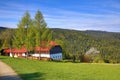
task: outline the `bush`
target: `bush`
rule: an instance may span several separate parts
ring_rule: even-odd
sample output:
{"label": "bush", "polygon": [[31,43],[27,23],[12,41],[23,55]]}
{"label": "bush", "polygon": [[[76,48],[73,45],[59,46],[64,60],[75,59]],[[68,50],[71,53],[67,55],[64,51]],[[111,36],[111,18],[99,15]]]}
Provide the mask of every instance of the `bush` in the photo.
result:
{"label": "bush", "polygon": [[100,57],[99,56],[97,57],[92,61],[95,63],[104,63],[104,60]]}

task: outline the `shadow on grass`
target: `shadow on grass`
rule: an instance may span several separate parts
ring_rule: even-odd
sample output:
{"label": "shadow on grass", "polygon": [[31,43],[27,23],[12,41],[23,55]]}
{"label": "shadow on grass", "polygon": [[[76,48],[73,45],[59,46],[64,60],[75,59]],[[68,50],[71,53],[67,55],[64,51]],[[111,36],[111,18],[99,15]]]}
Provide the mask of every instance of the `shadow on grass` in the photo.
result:
{"label": "shadow on grass", "polygon": [[0,76],[0,80],[23,80],[21,78],[15,75],[7,75],[3,76]]}
{"label": "shadow on grass", "polygon": [[[21,78],[15,75],[5,75],[5,76],[4,75],[0,75],[0,80],[45,80],[45,78],[43,78],[43,76],[44,74],[43,73],[35,72],[35,73],[29,73],[29,74],[20,74]],[[22,78],[22,79],[21,79]]]}
{"label": "shadow on grass", "polygon": [[24,80],[44,80],[46,79],[42,76],[46,74],[44,73],[36,72],[34,73],[22,74],[20,74],[21,78]]}

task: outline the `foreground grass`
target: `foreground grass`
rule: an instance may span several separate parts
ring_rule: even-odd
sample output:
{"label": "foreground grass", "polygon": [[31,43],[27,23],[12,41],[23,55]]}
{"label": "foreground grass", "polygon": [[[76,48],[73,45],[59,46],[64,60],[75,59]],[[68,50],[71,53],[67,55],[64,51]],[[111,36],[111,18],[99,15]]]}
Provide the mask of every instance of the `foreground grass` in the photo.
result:
{"label": "foreground grass", "polygon": [[120,65],[101,64],[92,64],[88,63],[90,64],[80,63],[70,63],[54,62],[38,61],[34,60],[30,60],[15,58],[6,57],[0,56],[0,60],[1,60],[11,66],[24,80],[120,80]]}

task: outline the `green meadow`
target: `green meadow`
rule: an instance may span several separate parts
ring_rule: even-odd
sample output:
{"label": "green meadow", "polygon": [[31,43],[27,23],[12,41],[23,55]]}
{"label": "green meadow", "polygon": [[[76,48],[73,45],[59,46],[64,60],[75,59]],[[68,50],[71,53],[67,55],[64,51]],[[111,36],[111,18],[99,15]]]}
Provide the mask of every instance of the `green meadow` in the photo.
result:
{"label": "green meadow", "polygon": [[53,62],[43,61],[33,60],[29,60],[17,58],[13,58],[2,56],[0,56],[0,60],[1,60],[9,65],[20,75],[23,80],[120,80],[120,65],[118,64],[107,64],[101,63],[102,64],[85,63],[77,63],[65,62],[67,63],[63,62]]}

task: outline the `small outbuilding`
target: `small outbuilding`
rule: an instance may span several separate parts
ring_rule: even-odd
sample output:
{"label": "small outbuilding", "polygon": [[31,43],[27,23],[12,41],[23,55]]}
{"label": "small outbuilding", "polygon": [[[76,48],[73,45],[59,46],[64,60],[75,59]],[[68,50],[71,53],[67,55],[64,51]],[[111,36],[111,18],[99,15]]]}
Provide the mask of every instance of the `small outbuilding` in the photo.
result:
{"label": "small outbuilding", "polygon": [[25,48],[18,49],[16,48],[10,48],[12,49],[8,48],[6,50],[5,48],[3,52],[5,53],[3,54],[11,57],[26,57],[26,55],[27,49]]}

